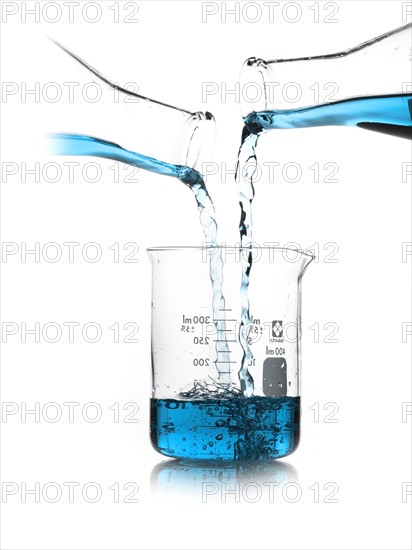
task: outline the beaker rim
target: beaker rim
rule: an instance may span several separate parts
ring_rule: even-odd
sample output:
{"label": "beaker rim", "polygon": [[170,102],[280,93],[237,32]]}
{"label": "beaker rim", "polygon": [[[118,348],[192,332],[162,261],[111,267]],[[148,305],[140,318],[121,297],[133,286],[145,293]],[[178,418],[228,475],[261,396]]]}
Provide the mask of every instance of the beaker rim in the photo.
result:
{"label": "beaker rim", "polygon": [[249,246],[231,245],[224,245],[208,244],[201,246],[164,246],[150,247],[145,250],[148,252],[165,252],[182,251],[180,252],[189,251],[202,251],[206,249],[217,249],[231,251],[263,250],[280,251],[290,251],[297,252],[314,260],[315,256],[310,250],[291,247],[267,246],[263,246],[253,245]]}

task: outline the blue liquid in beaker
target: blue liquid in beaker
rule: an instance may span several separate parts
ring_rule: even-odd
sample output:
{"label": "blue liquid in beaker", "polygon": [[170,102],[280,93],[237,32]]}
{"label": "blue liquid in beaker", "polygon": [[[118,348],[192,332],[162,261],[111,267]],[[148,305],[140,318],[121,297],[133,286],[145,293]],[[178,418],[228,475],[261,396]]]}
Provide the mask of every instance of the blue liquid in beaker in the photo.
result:
{"label": "blue liquid in beaker", "polygon": [[300,397],[287,397],[277,398],[256,396],[247,398],[239,397],[228,399],[201,399],[188,401],[169,399],[151,399],[151,440],[155,449],[166,456],[191,460],[264,460],[286,456],[296,449],[299,441]]}

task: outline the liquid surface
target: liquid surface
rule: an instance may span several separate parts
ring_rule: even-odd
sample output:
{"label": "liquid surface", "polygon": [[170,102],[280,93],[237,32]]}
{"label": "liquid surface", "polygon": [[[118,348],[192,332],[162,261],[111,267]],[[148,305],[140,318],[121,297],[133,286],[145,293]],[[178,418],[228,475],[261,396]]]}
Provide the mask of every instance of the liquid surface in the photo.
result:
{"label": "liquid surface", "polygon": [[264,460],[281,457],[291,453],[299,443],[300,397],[273,398],[267,397],[253,397],[247,398],[239,397],[231,399],[201,399],[189,401],[180,401],[172,399],[151,399],[151,439],[156,450],[169,457],[197,460]]}
{"label": "liquid surface", "polygon": [[400,94],[383,96],[356,98],[295,110],[273,110],[250,113],[244,120],[245,124],[250,131],[257,134],[263,130],[300,128],[338,125],[355,126],[400,137],[412,139],[412,95]]}

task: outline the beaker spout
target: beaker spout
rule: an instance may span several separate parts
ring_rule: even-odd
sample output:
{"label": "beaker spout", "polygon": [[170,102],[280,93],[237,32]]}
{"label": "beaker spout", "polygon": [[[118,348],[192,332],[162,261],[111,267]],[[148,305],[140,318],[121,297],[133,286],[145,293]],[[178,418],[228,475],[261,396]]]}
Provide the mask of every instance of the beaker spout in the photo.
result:
{"label": "beaker spout", "polygon": [[299,278],[302,278],[308,267],[315,259],[315,255],[310,250],[306,249],[301,251],[302,253],[301,258],[300,271]]}

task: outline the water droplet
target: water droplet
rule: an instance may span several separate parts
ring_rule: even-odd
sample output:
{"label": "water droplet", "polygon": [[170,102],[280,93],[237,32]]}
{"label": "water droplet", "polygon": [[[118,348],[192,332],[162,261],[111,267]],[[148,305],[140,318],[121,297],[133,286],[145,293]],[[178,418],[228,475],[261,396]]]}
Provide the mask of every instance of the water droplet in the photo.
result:
{"label": "water droplet", "polygon": [[216,436],[215,439],[220,441],[221,440],[223,439],[223,435],[221,434],[220,434]]}

